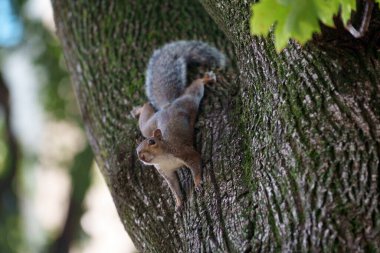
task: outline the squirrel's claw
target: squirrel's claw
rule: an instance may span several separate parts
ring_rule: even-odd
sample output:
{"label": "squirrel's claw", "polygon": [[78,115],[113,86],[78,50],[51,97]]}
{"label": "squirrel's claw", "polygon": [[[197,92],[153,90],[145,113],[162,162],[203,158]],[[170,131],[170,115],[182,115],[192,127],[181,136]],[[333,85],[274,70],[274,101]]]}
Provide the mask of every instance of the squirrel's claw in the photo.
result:
{"label": "squirrel's claw", "polygon": [[202,182],[200,182],[196,185],[195,186],[195,190],[198,194],[199,193],[203,190],[203,186]]}
{"label": "squirrel's claw", "polygon": [[216,76],[214,72],[210,71],[208,72],[206,72],[204,77],[203,79],[206,85],[207,84],[208,84],[216,82]]}
{"label": "squirrel's claw", "polygon": [[131,114],[134,118],[138,118],[142,111],[143,106],[136,106],[138,107],[133,107],[133,108],[130,113],[131,113]]}

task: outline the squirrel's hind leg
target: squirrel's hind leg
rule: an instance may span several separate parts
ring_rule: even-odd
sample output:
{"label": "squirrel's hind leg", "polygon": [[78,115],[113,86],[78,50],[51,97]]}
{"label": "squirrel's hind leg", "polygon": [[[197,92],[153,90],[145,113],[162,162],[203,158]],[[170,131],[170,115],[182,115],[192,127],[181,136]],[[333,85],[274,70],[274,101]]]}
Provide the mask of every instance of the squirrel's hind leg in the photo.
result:
{"label": "squirrel's hind leg", "polygon": [[155,115],[155,111],[153,107],[149,104],[151,103],[145,103],[141,109],[140,110],[139,123],[139,127],[144,137],[150,137],[155,129],[157,128],[156,124],[156,120],[154,116]]}
{"label": "squirrel's hind leg", "polygon": [[203,78],[200,78],[193,81],[186,89],[182,97],[177,100],[177,103],[182,103],[187,107],[189,115],[190,115],[190,127],[193,128],[195,123],[196,118],[199,107],[199,105],[203,97],[204,93],[204,85],[208,84],[213,83],[216,81],[216,77],[214,73],[212,72],[207,72]]}

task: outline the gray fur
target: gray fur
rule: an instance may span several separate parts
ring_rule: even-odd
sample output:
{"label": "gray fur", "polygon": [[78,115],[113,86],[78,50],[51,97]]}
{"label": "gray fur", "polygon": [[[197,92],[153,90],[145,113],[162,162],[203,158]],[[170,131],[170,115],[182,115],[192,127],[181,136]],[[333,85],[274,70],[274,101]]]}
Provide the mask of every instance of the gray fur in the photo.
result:
{"label": "gray fur", "polygon": [[198,41],[177,41],[164,45],[161,49],[155,50],[148,64],[146,75],[146,83],[145,81],[146,94],[152,105],[158,110],[164,107],[176,99],[183,93],[186,86],[186,82],[187,68],[189,64],[197,64],[213,68],[224,68],[226,64],[226,57],[220,51],[204,42]]}

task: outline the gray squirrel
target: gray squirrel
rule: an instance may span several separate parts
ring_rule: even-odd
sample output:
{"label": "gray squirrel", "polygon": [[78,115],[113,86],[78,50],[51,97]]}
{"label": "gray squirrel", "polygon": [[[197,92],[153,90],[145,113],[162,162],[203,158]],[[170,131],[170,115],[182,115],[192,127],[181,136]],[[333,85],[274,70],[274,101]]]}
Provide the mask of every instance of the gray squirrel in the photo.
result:
{"label": "gray squirrel", "polygon": [[139,117],[139,127],[142,134],[146,139],[139,144],[136,150],[140,161],[147,165],[153,165],[166,180],[176,200],[176,211],[183,208],[183,197],[175,171],[185,165],[191,170],[196,190],[200,189],[202,172],[200,155],[193,146],[194,126],[200,102],[204,94],[204,85],[213,83],[217,80],[214,72],[207,72],[204,77],[195,80],[187,87],[187,70],[189,66],[194,64],[211,68],[224,68],[226,64],[226,57],[220,51],[204,42],[198,41],[177,41],[165,45],[154,52],[148,64],[145,83],[146,93],[150,103],[146,103],[134,110],[133,114]]}

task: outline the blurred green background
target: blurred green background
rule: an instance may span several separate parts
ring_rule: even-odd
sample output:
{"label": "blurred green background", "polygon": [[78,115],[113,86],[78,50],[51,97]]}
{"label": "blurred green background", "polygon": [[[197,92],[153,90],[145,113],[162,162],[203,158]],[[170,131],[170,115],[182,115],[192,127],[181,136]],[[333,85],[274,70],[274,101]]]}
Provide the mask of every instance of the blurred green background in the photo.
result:
{"label": "blurred green background", "polygon": [[135,252],[132,244],[119,221],[109,193],[94,163],[93,155],[85,136],[69,77],[67,73],[61,48],[54,32],[53,16],[49,0],[0,0],[0,253],[17,252]]}

